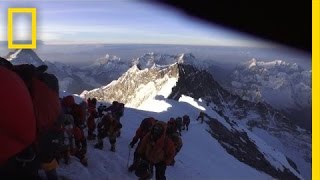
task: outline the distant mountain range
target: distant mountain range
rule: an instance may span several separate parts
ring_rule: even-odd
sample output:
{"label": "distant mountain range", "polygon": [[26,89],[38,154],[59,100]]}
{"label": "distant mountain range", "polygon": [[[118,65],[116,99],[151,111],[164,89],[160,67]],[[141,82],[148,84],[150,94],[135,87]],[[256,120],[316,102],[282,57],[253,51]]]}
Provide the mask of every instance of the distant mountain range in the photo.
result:
{"label": "distant mountain range", "polygon": [[38,56],[33,50],[29,49],[19,49],[10,53],[5,57],[14,64],[23,64],[28,63],[37,66],[45,64],[48,65],[48,72],[52,73],[56,75],[59,81],[59,84],[60,90],[65,91],[71,92],[75,93],[80,92],[85,88],[89,88],[90,89],[94,87],[89,84],[80,76],[83,72],[79,69],[72,66],[61,63],[45,61],[41,60]]}
{"label": "distant mountain range", "polygon": [[28,63],[37,65],[46,64],[49,66],[49,72],[56,74],[59,80],[60,89],[69,92],[79,94],[85,90],[100,88],[107,85],[120,77],[133,66],[141,70],[151,68],[165,68],[175,63],[189,64],[201,70],[205,70],[215,77],[215,78],[222,86],[233,94],[239,95],[243,99],[256,103],[263,102],[270,105],[283,113],[297,124],[304,128],[311,130],[311,70],[305,70],[295,63],[290,63],[280,60],[266,62],[253,59],[244,64],[238,65],[235,69],[226,71],[224,67],[209,61],[198,60],[192,53],[185,53],[173,55],[159,53],[147,53],[137,58],[133,58],[131,61],[123,60],[119,57],[107,54],[103,57],[97,59],[91,65],[79,68],[61,63],[45,61],[41,60],[33,50],[17,50],[7,55],[7,59],[15,64]]}
{"label": "distant mountain range", "polygon": [[277,60],[266,62],[253,59],[243,64],[236,67],[226,80],[224,84],[227,89],[231,92],[238,95],[244,99],[254,102],[264,102],[269,104],[273,107],[284,112],[292,119],[299,123],[303,127],[311,130],[311,70],[305,70],[296,63],[288,63],[282,60]]}

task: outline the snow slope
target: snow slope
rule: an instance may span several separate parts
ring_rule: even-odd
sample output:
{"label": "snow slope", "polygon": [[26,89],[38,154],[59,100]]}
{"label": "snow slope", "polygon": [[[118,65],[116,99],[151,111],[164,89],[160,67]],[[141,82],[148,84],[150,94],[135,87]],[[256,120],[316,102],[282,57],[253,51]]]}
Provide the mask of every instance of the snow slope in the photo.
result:
{"label": "snow slope", "polygon": [[[139,109],[147,111],[166,112],[159,115],[159,116],[164,119],[168,120],[168,115],[171,117],[183,116],[185,114],[191,115],[191,119],[195,120],[197,117],[200,110],[204,111],[211,117],[218,119],[220,123],[221,123],[231,131],[235,129],[240,132],[244,132],[247,133],[251,141],[255,143],[260,151],[264,154],[265,158],[274,166],[281,170],[285,167],[289,169],[302,179],[302,178],[291,166],[286,158],[286,156],[277,149],[284,146],[277,139],[273,138],[275,140],[274,142],[270,141],[266,142],[264,141],[265,139],[270,140],[271,138],[267,138],[263,136],[263,140],[258,136],[247,129],[246,126],[241,125],[241,123],[237,124],[231,127],[216,111],[212,111],[201,99],[197,100],[187,96],[182,95],[178,102],[170,99],[165,99],[170,95],[172,87],[173,87],[175,83],[173,80],[167,82],[160,91],[156,92],[156,95],[144,101],[138,108]],[[210,131],[207,126],[203,126],[195,135],[191,135],[192,138],[194,138],[194,142],[201,140],[197,145],[191,145],[198,147],[205,147],[211,144],[213,139],[210,139],[213,137],[208,137],[209,140],[207,144],[200,144],[207,138],[197,137],[200,135],[207,134],[207,132],[203,131],[204,128]],[[307,174],[309,165],[301,159],[299,159],[299,167],[306,168],[302,170],[309,179]],[[209,152],[208,157],[212,157],[211,152]],[[192,152],[197,154],[199,153],[195,150]],[[203,179],[211,179],[208,177],[203,177]],[[275,146],[275,142],[280,143]],[[213,140],[217,143],[216,139]],[[222,176],[217,179],[223,178]],[[189,141],[189,138],[186,140]],[[288,146],[290,143],[287,143]],[[236,161],[238,160],[234,158]]]}
{"label": "snow slope", "polygon": [[[89,165],[87,168],[81,165],[77,158],[72,158],[71,163],[67,165],[62,164],[58,171],[59,175],[67,179],[138,179],[134,174],[127,171],[127,163],[129,151],[128,145],[135,133],[136,128],[139,126],[141,120],[148,116],[152,116],[160,120],[166,121],[172,116],[182,115],[186,113],[186,110],[194,109],[188,113],[192,119],[189,132],[184,131],[182,136],[184,144],[180,152],[176,157],[176,162],[175,166],[167,168],[167,179],[172,179],[176,180],[183,179],[266,179],[273,179],[270,176],[258,171],[251,167],[239,161],[224,150],[215,138],[214,140],[206,130],[207,125],[194,120],[198,112],[192,105],[199,103],[194,101],[190,98],[185,97],[180,103],[173,100],[168,100],[173,106],[170,111],[164,111],[160,113],[161,106],[152,106],[157,112],[139,110],[126,108],[124,117],[121,119],[123,126],[121,137],[117,139],[116,153],[109,151],[110,146],[108,141],[104,140],[105,145],[103,150],[99,150],[92,148],[96,141],[89,141],[88,146],[88,159]],[[134,148],[131,152],[130,164],[132,162]],[[160,100],[154,99],[153,103],[158,104]],[[204,108],[200,104],[198,108]]]}

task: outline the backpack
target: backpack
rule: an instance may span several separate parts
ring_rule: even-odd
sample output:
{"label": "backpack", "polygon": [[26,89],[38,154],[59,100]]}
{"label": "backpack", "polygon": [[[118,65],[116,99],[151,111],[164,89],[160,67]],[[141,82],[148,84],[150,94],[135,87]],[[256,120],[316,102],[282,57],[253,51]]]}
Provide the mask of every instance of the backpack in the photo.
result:
{"label": "backpack", "polygon": [[180,151],[183,145],[182,139],[181,138],[178,133],[173,133],[168,136],[174,143],[176,150],[176,154]]}
{"label": "backpack", "polygon": [[[53,143],[57,142],[55,136],[51,136],[52,132],[56,130],[54,126],[59,116],[61,109],[59,97],[59,90],[58,79],[52,74],[46,73],[47,67],[46,65],[42,65],[38,67],[30,64],[17,65],[13,66],[10,62],[2,58],[1,58],[0,66],[6,68],[20,77],[29,93],[31,100],[33,108],[33,113],[35,117],[35,124],[36,128],[34,133],[35,137],[30,145],[24,150],[15,155],[15,162],[10,162],[16,164],[30,162],[34,161],[29,159],[25,159],[24,153],[27,151],[27,154],[33,154],[39,156],[43,152],[46,145],[43,146],[43,139],[47,139],[46,137],[50,136],[54,138],[47,141],[47,143]],[[58,131],[54,132],[58,134]]]}
{"label": "backpack", "polygon": [[91,103],[92,106],[96,107],[97,99],[96,98],[92,98],[90,103]]}
{"label": "backpack", "polygon": [[184,115],[183,118],[183,123],[186,124],[190,123],[190,117],[188,115]]}
{"label": "backpack", "polygon": [[[176,133],[173,133],[177,135],[180,141],[179,142],[181,143],[174,142],[178,139],[174,139],[172,135],[173,134],[166,134],[165,136],[163,148],[164,154],[166,159],[167,158],[169,157],[167,157],[168,155],[166,152],[168,146],[169,138],[172,141],[175,149],[175,155],[174,155],[175,157],[180,150],[182,146],[182,140],[180,136]],[[172,162],[171,160],[170,165],[172,165],[173,166],[175,162],[174,158],[173,156]]]}
{"label": "backpack", "polygon": [[84,124],[85,120],[85,114],[84,114],[82,106],[78,104],[74,104],[71,109],[71,113],[74,119],[74,124],[78,126],[82,126]]}
{"label": "backpack", "polygon": [[117,119],[123,116],[124,112],[124,104],[122,103],[120,103],[116,101],[114,101],[110,108],[107,110],[110,110]]}
{"label": "backpack", "polygon": [[139,127],[143,130],[145,131],[149,131],[153,125],[156,121],[153,117],[150,117],[143,119],[141,122]]}
{"label": "backpack", "polygon": [[170,119],[167,123],[167,130],[169,130],[171,132],[176,132],[178,129],[177,123],[174,118],[170,118]]}
{"label": "backpack", "polygon": [[182,118],[181,117],[177,117],[176,119],[176,123],[177,127],[181,127],[182,125]]}
{"label": "backpack", "polygon": [[58,80],[53,74],[49,74],[45,72],[48,68],[45,64],[38,67],[28,64],[18,65],[14,66],[13,70],[22,78],[29,90],[31,96],[36,117],[37,131],[38,133],[42,133],[42,131],[46,131],[53,126],[59,115],[61,110],[60,102],[59,97],[59,89]]}
{"label": "backpack", "polygon": [[62,101],[62,105],[65,107],[71,107],[74,103],[75,105],[75,101],[73,96],[71,95],[67,95],[69,96],[63,97],[61,101]]}
{"label": "backpack", "polygon": [[122,103],[119,103],[118,106],[118,113],[119,117],[122,117],[124,113],[124,106],[126,106]]}
{"label": "backpack", "polygon": [[98,109],[98,117],[102,117],[103,116],[103,112],[106,108],[106,106],[102,105],[101,103],[97,109]]}
{"label": "backpack", "polygon": [[176,122],[174,118],[170,118],[168,122],[166,123],[169,124],[171,126],[177,127],[176,126]]}

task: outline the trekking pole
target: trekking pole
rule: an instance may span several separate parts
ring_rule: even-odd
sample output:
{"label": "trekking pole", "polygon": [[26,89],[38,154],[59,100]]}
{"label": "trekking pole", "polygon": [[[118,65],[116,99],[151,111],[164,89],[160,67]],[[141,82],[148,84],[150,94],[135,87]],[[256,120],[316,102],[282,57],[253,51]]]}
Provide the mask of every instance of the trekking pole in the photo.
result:
{"label": "trekking pole", "polygon": [[131,148],[129,146],[129,153],[127,163],[127,168],[129,168],[129,164],[131,151]]}

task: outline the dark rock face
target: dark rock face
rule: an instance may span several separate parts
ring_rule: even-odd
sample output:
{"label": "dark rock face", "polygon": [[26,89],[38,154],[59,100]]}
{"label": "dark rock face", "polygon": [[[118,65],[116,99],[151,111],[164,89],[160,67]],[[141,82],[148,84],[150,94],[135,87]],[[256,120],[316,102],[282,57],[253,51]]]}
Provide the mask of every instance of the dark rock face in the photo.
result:
{"label": "dark rock face", "polygon": [[193,98],[197,99],[201,98],[207,102],[207,104],[214,103],[216,107],[210,107],[224,115],[227,110],[231,110],[232,115],[239,120],[247,117],[251,113],[255,113],[259,117],[257,122],[254,122],[249,125],[254,126],[259,126],[267,128],[266,125],[270,124],[269,119],[271,114],[275,120],[274,125],[294,131],[296,127],[288,118],[281,113],[275,110],[269,105],[261,102],[255,103],[248,101],[242,99],[238,96],[230,93],[219,85],[208,72],[204,71],[200,71],[190,65],[178,64],[179,72],[179,78],[176,86],[172,90],[172,94],[167,98],[178,100],[182,94],[193,97]]}
{"label": "dark rock face", "polygon": [[203,98],[207,101],[212,101],[217,103],[217,105],[221,105],[222,100],[220,96],[226,97],[230,96],[234,98],[237,97],[232,95],[222,88],[213,78],[208,72],[204,71],[200,71],[195,68],[191,65],[178,64],[179,72],[179,78],[176,86],[172,89],[172,94],[168,97],[177,100],[181,97],[182,94],[189,96],[190,96],[196,99]]}

